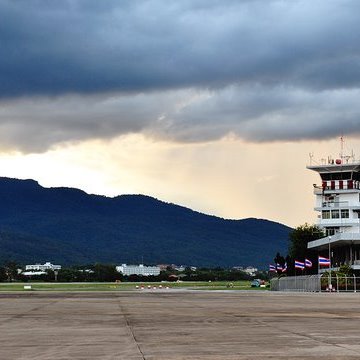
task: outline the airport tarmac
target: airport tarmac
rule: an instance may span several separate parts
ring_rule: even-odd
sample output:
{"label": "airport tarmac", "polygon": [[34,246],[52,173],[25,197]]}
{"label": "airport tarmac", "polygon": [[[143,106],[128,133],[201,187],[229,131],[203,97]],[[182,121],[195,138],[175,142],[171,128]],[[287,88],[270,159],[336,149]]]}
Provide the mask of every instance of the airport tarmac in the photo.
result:
{"label": "airport tarmac", "polygon": [[0,293],[0,359],[21,359],[25,360],[64,359],[185,360],[282,359],[360,359],[360,294],[301,294],[252,291],[246,292],[186,291],[161,291],[56,293],[52,292]]}

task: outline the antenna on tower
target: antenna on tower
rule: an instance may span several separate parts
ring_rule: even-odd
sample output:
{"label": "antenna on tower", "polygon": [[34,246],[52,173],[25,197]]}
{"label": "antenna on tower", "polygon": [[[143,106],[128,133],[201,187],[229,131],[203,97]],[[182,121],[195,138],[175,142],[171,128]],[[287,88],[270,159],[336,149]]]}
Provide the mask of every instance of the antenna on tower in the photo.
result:
{"label": "antenna on tower", "polygon": [[343,155],[344,157],[343,153],[344,149],[344,142],[343,133],[340,138],[341,147],[340,154],[340,159],[344,160],[343,159]]}
{"label": "antenna on tower", "polygon": [[314,153],[309,153],[310,163],[310,165],[312,165],[313,157],[314,157]]}
{"label": "antenna on tower", "polygon": [[344,136],[342,135],[340,138],[341,143],[341,147],[340,158],[342,162],[348,164],[350,159],[353,161],[351,162],[355,162],[355,155],[353,150],[352,148],[351,153],[350,155],[346,154],[344,154],[344,150],[345,144]]}

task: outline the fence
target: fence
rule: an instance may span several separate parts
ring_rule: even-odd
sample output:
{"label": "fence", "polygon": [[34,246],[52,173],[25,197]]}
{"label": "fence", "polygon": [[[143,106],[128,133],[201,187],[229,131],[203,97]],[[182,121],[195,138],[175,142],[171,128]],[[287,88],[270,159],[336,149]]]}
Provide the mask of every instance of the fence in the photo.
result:
{"label": "fence", "polygon": [[310,292],[356,292],[360,291],[360,277],[351,276],[345,277],[334,275],[330,277],[327,275],[313,275],[305,276],[287,277],[275,278],[271,280],[270,287],[271,291],[287,291]]}
{"label": "fence", "polygon": [[284,277],[279,278],[275,278],[271,280],[270,289],[273,291],[292,291],[313,292],[317,292],[321,291],[321,275],[310,275],[308,276]]}

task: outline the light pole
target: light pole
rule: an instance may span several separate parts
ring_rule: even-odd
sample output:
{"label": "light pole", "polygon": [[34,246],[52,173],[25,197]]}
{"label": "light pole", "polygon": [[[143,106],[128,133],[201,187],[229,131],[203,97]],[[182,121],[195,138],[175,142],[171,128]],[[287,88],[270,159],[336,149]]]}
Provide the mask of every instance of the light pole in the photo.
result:
{"label": "light pole", "polygon": [[330,244],[331,240],[331,236],[328,236],[328,249],[329,255],[328,253],[329,261],[329,284],[328,288],[329,286],[329,288],[330,293],[332,289],[331,280],[331,246]]}

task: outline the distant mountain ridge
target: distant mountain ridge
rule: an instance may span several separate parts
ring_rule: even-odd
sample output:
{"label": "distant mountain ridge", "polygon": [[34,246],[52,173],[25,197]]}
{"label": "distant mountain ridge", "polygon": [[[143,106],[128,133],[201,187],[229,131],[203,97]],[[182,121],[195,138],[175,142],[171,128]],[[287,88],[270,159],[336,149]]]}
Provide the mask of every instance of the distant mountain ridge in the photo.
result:
{"label": "distant mountain ridge", "polygon": [[164,202],[145,195],[123,195],[112,198],[98,195],[90,195],[81,190],[72,188],[44,188],[33,180],[20,180],[0,177],[0,261],[11,259],[21,262],[40,262],[48,260],[63,264],[81,264],[98,262],[117,263],[138,263],[143,259],[145,263],[171,263],[201,266],[220,266],[253,265],[265,268],[277,251],[285,251],[290,227],[271,221],[251,218],[240,220],[228,220],[194,211],[185,207]]}

